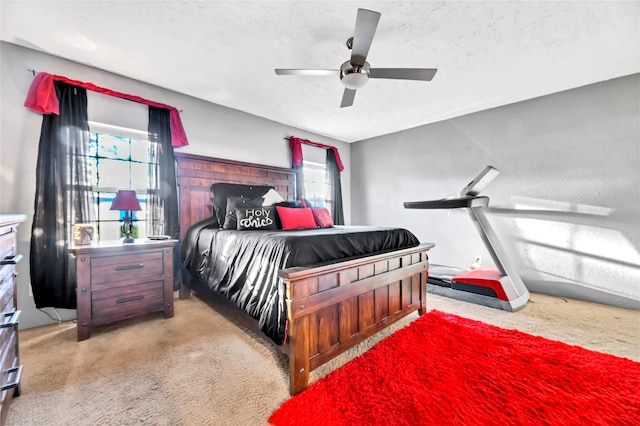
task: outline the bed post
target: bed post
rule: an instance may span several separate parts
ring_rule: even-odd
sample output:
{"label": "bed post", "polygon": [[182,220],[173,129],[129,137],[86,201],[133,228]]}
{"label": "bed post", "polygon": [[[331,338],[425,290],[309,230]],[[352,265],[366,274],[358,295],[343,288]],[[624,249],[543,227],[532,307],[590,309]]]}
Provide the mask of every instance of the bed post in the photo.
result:
{"label": "bed post", "polygon": [[289,324],[289,366],[290,388],[290,394],[294,395],[305,389],[308,385],[310,369],[309,352],[310,343],[308,339],[309,319],[308,315],[292,320]]}
{"label": "bed post", "polygon": [[419,282],[420,290],[420,300],[421,298],[420,306],[418,309],[418,315],[422,315],[427,313],[427,282],[428,276],[429,260],[428,256],[426,252],[421,254],[424,256],[423,261],[426,261],[427,265],[427,269],[422,273],[420,275],[420,284]]}

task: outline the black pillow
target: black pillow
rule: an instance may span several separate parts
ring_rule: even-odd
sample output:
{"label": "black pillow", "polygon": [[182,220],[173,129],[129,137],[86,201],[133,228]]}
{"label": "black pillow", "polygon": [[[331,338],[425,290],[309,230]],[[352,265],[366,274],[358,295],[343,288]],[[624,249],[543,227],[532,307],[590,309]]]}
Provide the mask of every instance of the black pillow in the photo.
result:
{"label": "black pillow", "polygon": [[302,206],[300,202],[296,200],[284,200],[286,201],[278,202],[273,204],[274,206],[278,206],[292,208],[301,208]]}
{"label": "black pillow", "polygon": [[258,207],[241,207],[236,209],[238,230],[274,230],[278,229],[276,222],[277,215],[275,206],[260,206]]}
{"label": "black pillow", "polygon": [[236,210],[239,208],[246,208],[261,207],[264,199],[262,198],[227,197],[227,203],[225,219],[223,225],[222,229],[237,229],[237,217]]}
{"label": "black pillow", "polygon": [[273,186],[248,185],[227,183],[215,183],[210,187],[214,197],[212,200],[216,216],[221,227],[223,227],[225,221],[227,202],[227,197],[236,197],[255,198],[264,196]]}
{"label": "black pillow", "polygon": [[[286,200],[285,201],[276,203],[272,206],[278,206],[290,208],[301,208],[302,206],[299,200]],[[279,216],[276,212],[276,224],[278,229],[282,229],[282,224]]]}

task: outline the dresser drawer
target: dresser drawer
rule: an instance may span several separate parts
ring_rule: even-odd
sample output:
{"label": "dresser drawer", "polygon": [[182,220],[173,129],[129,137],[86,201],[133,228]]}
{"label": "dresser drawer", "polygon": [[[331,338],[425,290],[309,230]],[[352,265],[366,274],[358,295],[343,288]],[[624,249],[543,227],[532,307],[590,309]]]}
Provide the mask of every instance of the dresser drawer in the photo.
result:
{"label": "dresser drawer", "polygon": [[17,335],[18,329],[18,320],[20,315],[20,311],[14,310],[13,311],[4,313],[0,315],[0,352],[4,350],[11,340]]}
{"label": "dresser drawer", "polygon": [[126,287],[116,288],[94,291],[91,296],[92,308],[92,316],[96,323],[104,323],[152,312],[162,311],[164,306],[163,281],[154,281],[132,285]]}
{"label": "dresser drawer", "polygon": [[2,357],[0,361],[0,389],[8,387],[8,385],[15,384],[15,386],[1,391],[0,399],[1,399],[3,406],[6,399],[12,396],[15,388],[18,384],[16,382],[19,377],[19,372],[13,367],[17,367],[19,362],[16,351],[17,339],[17,333],[12,333],[8,342],[2,346],[1,355]]}
{"label": "dresser drawer", "polygon": [[10,228],[2,228],[0,231],[0,259],[4,259],[8,257],[14,256],[16,253],[16,234],[14,230]]}
{"label": "dresser drawer", "polygon": [[161,251],[155,251],[135,255],[137,256],[121,255],[98,257],[91,258],[91,276],[92,286],[101,285],[107,286],[112,285],[117,286],[119,282],[126,281],[130,283],[133,281],[143,282],[141,281],[163,280],[163,255]]}
{"label": "dresser drawer", "polygon": [[2,383],[0,384],[3,386],[7,383],[4,374],[5,371],[15,366],[17,362],[16,344],[17,340],[17,323],[15,328],[13,327],[2,329],[2,332],[5,338],[1,347],[0,348],[0,356],[2,357],[0,360],[0,370],[3,375],[1,379]]}
{"label": "dresser drawer", "polygon": [[7,312],[13,311],[15,307],[14,300],[14,277],[15,267],[12,265],[3,265],[0,269],[0,314]]}

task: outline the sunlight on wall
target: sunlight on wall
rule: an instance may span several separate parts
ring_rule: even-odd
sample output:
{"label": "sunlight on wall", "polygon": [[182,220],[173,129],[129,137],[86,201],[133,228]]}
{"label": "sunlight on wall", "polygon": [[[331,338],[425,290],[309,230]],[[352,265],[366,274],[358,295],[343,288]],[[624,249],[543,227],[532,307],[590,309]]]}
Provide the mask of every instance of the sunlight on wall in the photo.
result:
{"label": "sunlight on wall", "polygon": [[615,210],[607,207],[573,203],[562,201],[544,199],[519,196],[512,196],[511,198],[516,209],[528,211],[532,210],[544,212],[545,211],[554,212],[560,214],[564,212],[578,213],[580,214],[602,216],[609,216],[616,211]]}
{"label": "sunlight on wall", "polygon": [[585,284],[589,286],[604,288],[611,293],[629,295],[635,298],[640,298],[640,287],[637,283],[640,276],[640,253],[630,240],[619,230],[604,226],[608,217],[615,210],[604,207],[531,199],[515,199],[514,221],[519,238],[518,244],[522,259],[526,259],[526,268],[545,277]]}

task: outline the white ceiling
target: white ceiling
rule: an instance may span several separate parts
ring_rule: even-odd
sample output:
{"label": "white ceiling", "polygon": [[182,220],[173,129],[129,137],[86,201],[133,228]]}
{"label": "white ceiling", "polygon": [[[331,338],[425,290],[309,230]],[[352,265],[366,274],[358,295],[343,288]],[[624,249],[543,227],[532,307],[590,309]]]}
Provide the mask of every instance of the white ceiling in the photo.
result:
{"label": "white ceiling", "polygon": [[[640,1],[584,1],[437,1],[264,1],[239,2],[235,1],[0,1],[2,40],[99,68],[342,141],[352,142],[600,81],[640,72]],[[336,69],[351,56],[344,42],[352,36],[358,7],[374,10],[382,14],[367,60],[374,67],[414,67],[439,68],[432,82],[372,79],[356,95],[353,107],[339,108],[343,87],[337,77],[276,76],[273,68],[311,68]]]}

